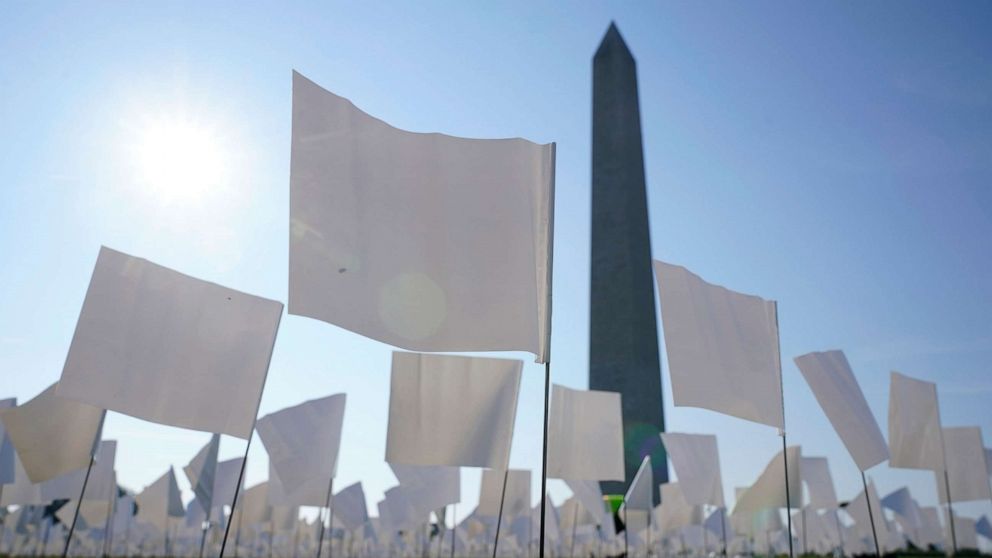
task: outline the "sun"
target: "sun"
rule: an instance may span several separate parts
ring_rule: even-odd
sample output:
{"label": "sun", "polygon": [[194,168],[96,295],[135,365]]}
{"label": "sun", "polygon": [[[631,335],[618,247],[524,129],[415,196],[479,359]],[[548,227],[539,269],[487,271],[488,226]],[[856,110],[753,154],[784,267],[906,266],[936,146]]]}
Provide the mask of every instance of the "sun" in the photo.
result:
{"label": "sun", "polygon": [[227,157],[220,139],[212,129],[182,117],[163,118],[148,119],[139,129],[137,140],[134,146],[134,162],[137,167],[139,184],[164,204],[186,204],[199,201],[207,194],[223,186],[228,181]]}

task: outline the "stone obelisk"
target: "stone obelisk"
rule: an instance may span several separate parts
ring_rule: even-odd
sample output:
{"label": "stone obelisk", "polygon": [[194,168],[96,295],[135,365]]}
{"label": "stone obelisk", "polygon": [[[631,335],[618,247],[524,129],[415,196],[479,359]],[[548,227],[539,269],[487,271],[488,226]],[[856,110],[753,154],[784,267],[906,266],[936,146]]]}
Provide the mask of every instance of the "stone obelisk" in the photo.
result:
{"label": "stone obelisk", "polygon": [[603,482],[605,494],[623,494],[634,476],[644,456],[651,455],[654,484],[654,501],[659,502],[658,485],[668,480],[667,458],[659,436],[664,429],[659,354],[645,177],[635,60],[615,25],[611,24],[593,59],[592,195],[591,291],[589,389],[619,392],[622,397],[626,482]]}

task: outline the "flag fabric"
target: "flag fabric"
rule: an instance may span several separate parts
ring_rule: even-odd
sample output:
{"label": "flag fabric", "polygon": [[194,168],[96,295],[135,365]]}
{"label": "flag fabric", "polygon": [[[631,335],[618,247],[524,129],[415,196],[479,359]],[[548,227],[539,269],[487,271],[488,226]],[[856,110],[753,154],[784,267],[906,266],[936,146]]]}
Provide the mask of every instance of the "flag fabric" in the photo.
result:
{"label": "flag fabric", "polygon": [[115,464],[117,442],[112,440],[104,440],[99,442],[98,448],[94,456],[94,463],[92,468],[89,472],[89,481],[86,481],[88,466],[74,470],[44,482],[40,485],[42,499],[52,501],[61,499],[78,500],[85,481],[86,489],[83,500],[97,500],[103,502],[107,501],[112,491],[116,489]]}
{"label": "flag fabric", "polygon": [[682,498],[690,505],[713,505],[719,507],[725,507],[717,439],[714,435],[691,434],[666,432],[660,434],[678,479],[678,487]]}
{"label": "flag fabric", "polygon": [[200,450],[189,464],[183,468],[193,490],[197,502],[206,515],[206,519],[209,521],[212,506],[214,485],[218,460],[220,434],[213,434],[207,444]]}
{"label": "flag fabric", "polygon": [[531,479],[531,470],[516,470],[512,469],[507,472],[496,469],[485,469],[482,474],[479,502],[476,512],[479,516],[496,517],[499,512],[499,506],[503,491],[504,478],[506,480],[505,495],[503,507],[503,516],[505,520],[520,514],[525,513],[530,509]]}
{"label": "flag fabric", "polygon": [[315,318],[407,350],[448,352],[520,350],[535,354],[538,362],[547,362],[549,339],[555,144],[540,145],[521,139],[482,140],[403,131],[367,114],[346,99],[333,94],[294,71],[290,203],[289,313]]}
{"label": "flag fabric", "polygon": [[56,396],[57,382],[28,402],[16,407],[0,409],[0,420],[3,424],[27,475],[32,483],[39,483],[78,469],[87,467],[99,441],[106,410],[90,405]]}
{"label": "flag fabric", "polygon": [[272,507],[268,502],[268,496],[269,482],[262,482],[244,490],[239,498],[238,505],[232,516],[231,521],[246,528],[259,523],[266,522],[272,519]]}
{"label": "flag fabric", "polygon": [[285,487],[272,461],[270,459],[269,466],[268,488],[266,495],[267,503],[272,506],[288,507],[293,506],[304,506],[323,507],[327,506],[327,501],[330,479],[315,477],[302,483],[292,490]]}
{"label": "flag fabric", "polygon": [[[223,461],[218,463],[215,476],[212,501],[212,505],[215,509],[232,504],[236,491],[243,487],[243,479],[241,480],[242,484],[238,485],[242,465],[244,461],[244,457],[239,457]],[[223,518],[223,512],[215,517]]]}
{"label": "flag fabric", "polygon": [[[11,484],[15,482],[15,453],[13,445],[3,426],[2,420],[0,420],[0,485]],[[16,406],[16,398],[0,399],[0,409],[11,408]]]}
{"label": "flag fabric", "polygon": [[675,405],[705,408],[747,420],[784,429],[783,406],[776,303],[707,283],[687,269],[655,260],[654,265],[660,298],[664,337]]}
{"label": "flag fabric", "polygon": [[691,525],[703,523],[702,505],[694,505],[687,501],[681,481],[660,484],[661,505],[657,509],[657,524],[664,535],[675,533]]}
{"label": "flag fabric", "polygon": [[[882,511],[881,502],[876,491],[874,484],[870,479],[867,484],[867,491],[863,489],[849,504],[846,508],[847,513],[855,520],[855,527],[860,535],[867,538],[872,536],[872,521],[874,521],[875,531],[877,532],[880,552],[885,552],[889,531],[888,523]],[[869,504],[871,508],[871,514],[869,517]],[[872,550],[874,550],[872,541]]]}
{"label": "flag fabric", "polygon": [[573,494],[582,504],[585,509],[593,516],[596,523],[602,528],[609,526],[612,532],[612,521],[608,521],[610,517],[605,504],[599,483],[595,481],[585,480],[575,480],[565,479],[566,484]]}
{"label": "flag fabric", "polygon": [[578,480],[623,481],[625,474],[624,467],[623,426],[621,408],[621,394],[612,392],[576,390],[557,385],[553,385],[551,397],[548,430],[548,453],[547,476],[551,478]]}
{"label": "flag fabric", "polygon": [[895,514],[902,517],[906,521],[908,525],[915,529],[920,529],[923,525],[923,519],[918,505],[912,497],[907,487],[903,487],[881,498],[880,502],[882,507],[890,510]]}
{"label": "flag fabric", "polygon": [[[947,471],[947,479],[937,478],[939,503],[948,503],[947,484],[950,488],[950,502],[960,502],[980,500],[985,501],[992,500],[992,493],[987,475],[982,435],[980,427],[956,427],[942,429]],[[944,476],[939,471],[938,477]]]}
{"label": "flag fabric", "polygon": [[651,461],[649,456],[645,456],[625,494],[622,506],[626,510],[649,512],[653,510],[654,506],[653,501],[653,474],[651,468]]}
{"label": "flag fabric", "polygon": [[945,469],[943,444],[936,384],[909,377],[893,371],[890,377],[890,391],[888,415],[889,447],[891,456],[889,462],[890,467],[941,471]]}
{"label": "flag fabric", "polygon": [[791,506],[787,506],[785,474],[785,465],[783,461],[783,452],[778,452],[768,464],[755,483],[744,492],[737,500],[733,513],[754,514],[766,509],[790,508],[801,508],[801,446],[789,446],[787,450],[788,468],[788,493]]}
{"label": "flag fabric", "polygon": [[167,472],[160,477],[135,497],[138,508],[137,517],[164,531],[168,528],[170,517],[183,517],[185,513],[175,475],[171,466]]}
{"label": "flag fabric", "polygon": [[456,467],[432,466],[418,466],[395,463],[390,463],[390,467],[402,486],[416,493],[415,497],[422,507],[430,511],[441,509],[445,506],[460,502],[460,469]]}
{"label": "flag fabric", "polygon": [[414,465],[468,466],[506,469],[508,462],[523,363],[518,360],[393,352],[386,454],[386,462]]}
{"label": "flag fabric", "polygon": [[983,536],[987,539],[992,540],[992,522],[990,522],[987,516],[983,515],[976,523],[976,532]]}
{"label": "flag fabric", "polygon": [[795,362],[831,423],[860,470],[864,471],[889,458],[888,446],[843,352],[838,350],[822,352],[813,352],[794,358]]}
{"label": "flag fabric", "polygon": [[838,505],[838,501],[828,462],[826,457],[808,457],[802,456],[801,463],[802,481],[806,484],[809,500],[807,505],[815,509],[835,509]]}
{"label": "flag fabric", "polygon": [[363,525],[369,520],[364,492],[360,481],[346,487],[334,495],[334,517],[338,520],[349,530],[354,530]]}
{"label": "flag fabric", "polygon": [[43,499],[41,493],[41,483],[36,484],[31,482],[20,460],[15,453],[14,460],[14,475],[13,482],[2,485],[0,485],[0,508],[7,506],[16,505],[21,506],[46,504],[49,502]]}
{"label": "flag fabric", "polygon": [[323,486],[326,494],[326,486],[336,473],[346,400],[346,395],[342,393],[308,401],[267,415],[259,419],[256,426],[260,438],[268,453],[282,487],[291,493],[297,490],[303,485],[313,483],[317,486]]}
{"label": "flag fabric", "polygon": [[161,424],[248,438],[253,427],[283,307],[281,303],[240,292],[194,278],[142,259],[103,247],[99,253],[58,387],[58,395]]}
{"label": "flag fabric", "polygon": [[986,448],[985,450],[987,475],[992,478],[992,449]]}

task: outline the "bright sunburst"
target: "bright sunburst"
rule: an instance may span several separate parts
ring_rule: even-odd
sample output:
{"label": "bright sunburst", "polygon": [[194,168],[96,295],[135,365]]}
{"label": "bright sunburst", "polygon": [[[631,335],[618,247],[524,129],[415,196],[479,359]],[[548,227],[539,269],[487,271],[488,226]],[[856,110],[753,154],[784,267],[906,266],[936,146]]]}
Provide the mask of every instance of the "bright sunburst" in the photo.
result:
{"label": "bright sunburst", "polygon": [[162,117],[146,121],[139,129],[135,150],[135,161],[141,184],[163,203],[190,203],[198,201],[207,193],[223,185],[227,180],[227,157],[220,140],[210,128],[181,117],[167,118]]}

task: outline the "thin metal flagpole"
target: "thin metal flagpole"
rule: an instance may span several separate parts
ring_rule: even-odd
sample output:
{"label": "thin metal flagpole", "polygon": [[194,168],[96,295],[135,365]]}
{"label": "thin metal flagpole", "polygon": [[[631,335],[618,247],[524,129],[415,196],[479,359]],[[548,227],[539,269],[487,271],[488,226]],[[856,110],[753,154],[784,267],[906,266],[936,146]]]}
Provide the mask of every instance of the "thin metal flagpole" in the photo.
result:
{"label": "thin metal flagpole", "polygon": [[727,543],[726,524],[727,520],[725,508],[719,508],[720,514],[721,525],[723,545],[722,554],[725,558],[727,555]]}
{"label": "thin metal flagpole", "polygon": [[944,472],[945,487],[947,498],[947,506],[950,530],[952,541],[953,554],[952,555],[957,553],[956,531],[954,521],[953,503],[949,483],[949,478],[946,465],[946,456],[943,474]]}
{"label": "thin metal flagpole", "polygon": [[452,518],[451,541],[451,552],[450,554],[451,558],[454,558],[455,553],[456,537],[457,520],[456,519],[457,508],[457,504],[452,504]]}
{"label": "thin metal flagpole", "polygon": [[872,530],[873,538],[876,552],[876,556],[881,557],[876,528],[871,506],[870,496],[864,471],[861,472],[865,494],[866,506],[868,509],[868,513]]}
{"label": "thin metal flagpole", "polygon": [[574,506],[572,532],[570,548],[570,556],[574,556],[574,547],[576,534],[576,530],[578,517],[578,502],[574,502]]}
{"label": "thin metal flagpole", "polygon": [[783,448],[783,458],[787,512],[787,530],[789,545],[789,552],[790,558],[794,557],[792,529],[791,498],[789,487],[789,483],[787,449],[787,440],[785,426],[784,386],[781,359],[781,352],[779,327],[778,306],[777,301],[775,301],[775,314],[776,336],[778,359],[781,401],[782,405],[782,422],[783,426],[781,433]]}
{"label": "thin metal flagpole", "polygon": [[62,555],[62,558],[66,558],[68,554],[73,534],[79,515],[88,481],[95,459],[94,455],[91,452],[91,458],[89,462],[80,494],[73,517],[69,532],[66,538],[66,541]]}
{"label": "thin metal flagpole", "polygon": [[499,507],[497,519],[497,523],[494,541],[493,544],[493,550],[492,554],[493,558],[496,558],[499,535],[500,535],[501,526],[506,490],[508,479],[509,468],[507,464],[507,469],[505,469],[502,487]]}
{"label": "thin metal flagpole", "polygon": [[[444,532],[446,525],[443,517],[438,517],[438,529],[437,533],[438,539],[438,543],[437,558],[441,558],[441,554],[443,549]],[[446,505],[443,509],[446,513],[447,507]]]}
{"label": "thin metal flagpole", "polygon": [[803,555],[808,554],[807,534],[807,530],[806,525],[807,525],[806,512],[806,507],[801,508],[802,518],[802,526],[803,548]]}
{"label": "thin metal flagpole", "polygon": [[[332,497],[333,485],[333,476],[329,479],[329,484],[325,504],[325,508],[328,509],[328,519],[330,523],[332,520],[330,509]],[[317,558],[320,558],[322,550],[324,535],[324,522],[321,518],[320,526],[318,547],[317,550]]]}
{"label": "thin metal flagpole", "polygon": [[546,509],[547,489],[548,432],[549,426],[550,372],[550,361],[549,357],[545,363],[544,415],[543,432],[543,446],[542,459],[541,498],[539,548],[539,558],[544,558]]}
{"label": "thin metal flagpole", "polygon": [[105,523],[104,533],[103,558],[108,558],[110,551],[111,529],[116,507],[116,498],[117,492],[116,483],[113,484],[115,485],[111,487],[111,495],[108,504],[107,511],[108,517]]}

